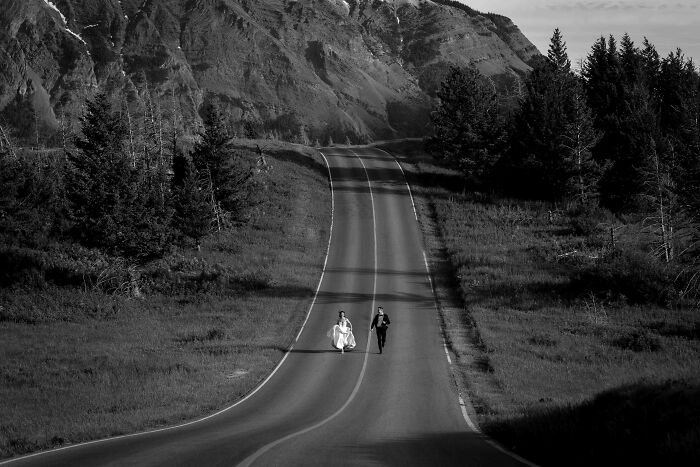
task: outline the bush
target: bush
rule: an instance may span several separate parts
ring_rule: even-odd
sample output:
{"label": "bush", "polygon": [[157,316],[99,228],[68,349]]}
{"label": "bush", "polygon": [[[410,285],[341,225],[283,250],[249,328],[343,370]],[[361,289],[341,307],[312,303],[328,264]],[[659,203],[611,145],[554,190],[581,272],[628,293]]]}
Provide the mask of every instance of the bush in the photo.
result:
{"label": "bush", "polygon": [[173,255],[149,264],[142,272],[142,283],[147,293],[159,293],[167,295],[208,293],[229,295],[264,290],[273,286],[272,276],[265,270],[253,270],[237,271],[230,267],[219,263],[211,264],[201,258],[186,258],[180,255]]}
{"label": "bush", "polygon": [[613,341],[613,345],[621,349],[630,350],[637,352],[655,352],[661,350],[661,343],[659,338],[646,332],[635,331],[619,338]]}
{"label": "bush", "polygon": [[59,286],[91,287],[108,292],[114,292],[130,279],[127,264],[119,258],[112,258],[97,251],[74,245],[53,245],[44,250],[15,247],[8,247],[0,248],[0,286],[7,286],[15,285],[42,288],[48,284]]}
{"label": "bush", "polygon": [[579,236],[593,237],[603,233],[602,225],[611,221],[611,217],[610,213],[603,209],[591,206],[581,205],[577,205],[567,210],[567,214],[569,219],[569,226],[573,234]]}
{"label": "bush", "polygon": [[580,214],[570,217],[569,222],[569,226],[573,234],[577,236],[593,237],[601,232],[600,222],[595,218],[587,214]]}
{"label": "bush", "polygon": [[272,279],[269,273],[262,271],[250,271],[242,274],[236,279],[245,291],[255,291],[267,289],[272,285]]}
{"label": "bush", "polygon": [[644,255],[636,253],[617,250],[590,265],[581,267],[574,276],[571,283],[572,291],[576,294],[593,293],[600,297],[616,299],[623,299],[632,304],[652,304],[667,305],[676,298],[677,294],[673,286],[673,273],[667,266]]}

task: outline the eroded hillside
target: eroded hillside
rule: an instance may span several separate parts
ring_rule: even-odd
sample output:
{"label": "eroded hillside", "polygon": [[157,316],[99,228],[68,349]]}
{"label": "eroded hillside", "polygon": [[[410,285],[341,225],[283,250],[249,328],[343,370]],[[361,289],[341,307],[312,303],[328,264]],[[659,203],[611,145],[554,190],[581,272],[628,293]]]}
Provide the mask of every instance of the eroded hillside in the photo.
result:
{"label": "eroded hillside", "polygon": [[213,98],[228,110],[232,123],[289,138],[337,139],[349,136],[356,140],[423,134],[436,85],[451,64],[474,65],[488,75],[513,76],[528,69],[526,61],[538,52],[510,20],[451,6],[455,2],[407,0],[58,0],[0,0],[0,107],[4,119],[26,133],[33,127],[57,128],[62,120],[79,114],[81,102],[99,87],[123,91],[129,101],[147,86],[164,105],[186,119],[195,118],[202,103]]}

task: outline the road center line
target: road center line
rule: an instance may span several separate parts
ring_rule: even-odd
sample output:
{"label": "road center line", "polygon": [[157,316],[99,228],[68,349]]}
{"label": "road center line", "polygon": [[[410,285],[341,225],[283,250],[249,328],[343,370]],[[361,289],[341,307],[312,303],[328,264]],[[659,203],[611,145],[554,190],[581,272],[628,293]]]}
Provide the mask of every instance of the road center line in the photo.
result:
{"label": "road center line", "polygon": [[[357,395],[365,375],[370,347],[371,329],[367,334],[367,342],[363,364],[360,374],[351,394],[344,404],[335,412],[326,418],[315,424],[301,430],[294,432],[268,444],[256,451],[237,465],[240,467],[249,467],[264,454],[275,447],[293,438],[312,431],[326,424],[338,416],[347,408]],[[373,228],[374,258],[374,272],[372,302],[369,316],[371,321],[376,303],[377,278],[378,256],[376,220],[376,213],[372,187],[368,171],[361,157],[353,151],[349,150],[361,163],[367,179],[370,195],[372,208]]]}

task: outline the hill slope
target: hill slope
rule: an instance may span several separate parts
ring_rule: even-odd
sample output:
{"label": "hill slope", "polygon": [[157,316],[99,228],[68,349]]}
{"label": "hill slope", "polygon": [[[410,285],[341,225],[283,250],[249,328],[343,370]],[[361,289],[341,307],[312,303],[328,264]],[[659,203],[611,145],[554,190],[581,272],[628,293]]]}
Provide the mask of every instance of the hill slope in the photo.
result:
{"label": "hill slope", "polygon": [[97,87],[124,90],[133,97],[145,84],[173,110],[186,118],[195,117],[202,102],[214,98],[229,110],[232,121],[261,132],[277,132],[285,137],[340,138],[346,135],[366,139],[422,134],[436,85],[450,64],[473,64],[489,75],[514,75],[528,69],[526,62],[538,51],[507,18],[481,14],[450,1],[402,0],[43,0],[0,0],[0,108],[5,119],[29,134],[37,124],[57,128],[62,117],[77,114],[81,101]]}

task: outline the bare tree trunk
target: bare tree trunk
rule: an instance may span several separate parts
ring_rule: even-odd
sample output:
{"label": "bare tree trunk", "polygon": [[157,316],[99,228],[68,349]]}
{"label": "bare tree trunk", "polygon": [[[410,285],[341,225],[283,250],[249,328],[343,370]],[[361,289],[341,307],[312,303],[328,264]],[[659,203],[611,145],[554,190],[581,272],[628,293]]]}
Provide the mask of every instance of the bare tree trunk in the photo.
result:
{"label": "bare tree trunk", "polygon": [[39,150],[39,117],[38,113],[35,108],[33,111],[34,122],[35,124],[35,144],[36,144],[35,148]]}
{"label": "bare tree trunk", "polygon": [[126,105],[126,112],[128,125],[129,137],[129,150],[132,161],[132,167],[135,168],[136,166],[136,155],[134,145],[134,140],[132,124],[132,120],[130,115],[130,111],[128,107],[128,102]]}
{"label": "bare tree trunk", "polygon": [[[157,115],[154,115],[154,107],[152,103],[151,109],[154,135],[157,139],[158,149],[157,173],[158,187],[160,198],[161,209],[165,209],[165,181],[163,175],[166,169],[165,164],[163,136],[162,120],[163,122],[162,108],[157,101],[155,111],[157,111]],[[155,126],[157,122],[157,129]]]}
{"label": "bare tree trunk", "polygon": [[584,190],[583,171],[583,159],[582,138],[580,129],[580,125],[577,129],[576,140],[577,138],[576,151],[576,162],[578,175],[579,187],[579,193],[581,201],[585,203],[586,199]]}
{"label": "bare tree trunk", "polygon": [[164,154],[163,133],[162,122],[163,118],[162,113],[162,109],[159,102],[157,103],[158,119],[157,117],[158,130],[157,134],[158,140],[158,145],[159,163],[162,168],[164,164]]}
{"label": "bare tree trunk", "polygon": [[150,156],[148,146],[149,135],[148,132],[148,107],[147,94],[144,100],[143,126],[143,155],[147,170],[150,170]]}
{"label": "bare tree trunk", "polygon": [[215,221],[217,226],[217,230],[219,233],[222,229],[222,225],[220,212],[220,208],[215,198],[214,193],[213,180],[212,180],[210,171],[207,170],[207,174],[210,194],[210,201],[212,208],[212,212],[214,213]]}
{"label": "bare tree trunk", "polygon": [[[171,88],[171,114],[172,136],[172,143],[171,158],[174,158],[177,154],[177,140],[179,135],[178,126],[179,121],[177,112],[175,95],[174,93],[174,89]],[[172,165],[172,159],[168,162]]]}
{"label": "bare tree trunk", "polygon": [[62,145],[64,156],[68,157],[67,156],[67,140],[66,133],[65,118],[64,114],[62,111],[60,118],[61,131]]}
{"label": "bare tree trunk", "polygon": [[610,230],[610,241],[611,249],[614,249],[615,247],[615,230],[614,226],[611,225]]}
{"label": "bare tree trunk", "polygon": [[6,147],[10,155],[15,160],[17,157],[14,147],[9,139],[9,137],[2,125],[0,125],[0,148]]}
{"label": "bare tree trunk", "polygon": [[658,196],[657,204],[659,212],[660,225],[662,246],[664,253],[665,262],[668,263],[673,259],[673,254],[670,236],[672,231],[669,225],[669,218],[664,201],[665,192],[662,173],[658,153],[654,150],[654,157],[656,185]]}

